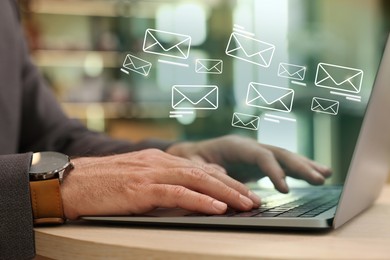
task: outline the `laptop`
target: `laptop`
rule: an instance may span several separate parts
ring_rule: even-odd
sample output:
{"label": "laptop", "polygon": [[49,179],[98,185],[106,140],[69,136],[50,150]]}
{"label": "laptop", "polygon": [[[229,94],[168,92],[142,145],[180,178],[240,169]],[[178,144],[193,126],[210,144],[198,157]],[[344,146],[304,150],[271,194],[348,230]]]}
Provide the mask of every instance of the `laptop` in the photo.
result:
{"label": "laptop", "polygon": [[[306,108],[311,114],[311,122],[319,131],[312,133],[314,139],[311,151],[314,159],[318,158],[323,161],[336,161],[344,167],[336,167],[336,176],[344,176],[322,186],[301,185],[290,189],[289,194],[280,194],[273,189],[256,185],[251,186],[253,191],[262,198],[262,207],[246,212],[239,212],[229,209],[224,215],[206,215],[179,209],[158,209],[142,215],[120,216],[85,216],[81,219],[89,221],[123,223],[135,225],[166,225],[251,228],[322,229],[338,228],[371,206],[379,195],[388,175],[390,159],[390,119],[386,114],[390,109],[390,36],[387,36],[387,42],[382,54],[380,65],[372,80],[373,86],[367,87],[367,81],[363,81],[363,69],[328,62],[317,62],[315,68],[316,72],[312,82],[290,82],[296,96],[295,104],[307,104]],[[267,127],[265,123],[284,119],[290,122],[300,120],[299,116],[294,118],[289,114],[264,112],[262,104],[246,99],[246,105],[254,107],[266,117],[259,117],[260,127],[252,121],[234,121],[234,116],[248,116],[249,113],[234,113],[232,123],[229,127],[237,127],[244,132],[253,127],[258,131],[260,138],[266,140],[266,135],[261,136],[262,132]],[[330,135],[330,143],[341,144],[333,147],[319,140],[324,129],[334,129],[333,119],[341,117],[346,106],[344,113],[353,118],[354,113],[361,114],[362,121],[357,116],[355,121],[350,120],[357,134],[347,145],[344,141],[345,134]],[[242,41],[256,40],[254,35],[242,32],[243,28],[237,25],[228,42],[225,54],[243,66],[249,58],[237,52],[237,48],[241,48],[249,46],[236,45],[229,49],[229,45],[234,41]],[[304,70],[299,72],[299,65],[280,62],[274,68],[280,78],[296,81],[302,79],[307,68],[302,66]],[[215,74],[222,73],[221,63],[216,63],[216,67],[199,67],[196,72],[202,71],[207,74],[211,71]],[[269,87],[273,85],[250,81],[244,92],[247,99],[251,88]],[[266,59],[272,59],[272,56],[264,56],[261,60],[263,67],[271,68]],[[350,125],[343,124],[343,120],[338,119],[338,126],[347,129]],[[157,50],[146,48],[145,53],[156,54]],[[344,152],[344,144],[352,148],[350,153]],[[149,28],[146,32],[145,41],[149,34],[157,31]],[[270,109],[277,112],[282,108],[275,106]],[[284,106],[288,113],[293,108]],[[268,49],[277,52],[272,47],[269,43]],[[252,109],[252,119],[257,119]],[[288,69],[298,69],[293,73]],[[298,97],[297,92],[305,93]],[[160,66],[166,66],[169,60]],[[279,130],[273,126],[274,132]],[[355,105],[359,109],[352,109]],[[242,123],[238,127],[235,123]],[[324,147],[317,147],[320,143]],[[341,75],[344,70],[345,76]]]}

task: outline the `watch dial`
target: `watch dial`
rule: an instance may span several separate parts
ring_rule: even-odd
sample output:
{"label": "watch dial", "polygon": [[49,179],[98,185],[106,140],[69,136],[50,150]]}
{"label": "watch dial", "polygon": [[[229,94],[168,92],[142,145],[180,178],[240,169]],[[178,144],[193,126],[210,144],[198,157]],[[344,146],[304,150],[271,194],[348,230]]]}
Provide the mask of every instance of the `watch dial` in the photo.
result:
{"label": "watch dial", "polygon": [[64,169],[69,163],[69,157],[63,154],[55,152],[40,152],[38,153],[34,153],[33,156],[32,163],[30,169],[30,174],[34,175],[39,174],[46,174],[55,173]]}

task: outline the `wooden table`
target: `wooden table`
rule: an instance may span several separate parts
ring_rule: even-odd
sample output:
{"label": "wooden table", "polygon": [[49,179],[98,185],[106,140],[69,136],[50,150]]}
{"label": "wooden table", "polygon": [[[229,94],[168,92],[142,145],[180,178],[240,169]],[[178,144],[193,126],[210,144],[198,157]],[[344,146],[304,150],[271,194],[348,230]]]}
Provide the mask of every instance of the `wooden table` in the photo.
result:
{"label": "wooden table", "polygon": [[339,229],[326,232],[290,232],[258,230],[244,231],[213,229],[165,228],[110,225],[97,225],[81,221],[70,223],[59,227],[35,228],[37,254],[44,257],[59,259],[197,259],[316,259],[390,259],[390,185],[387,185],[374,206]]}

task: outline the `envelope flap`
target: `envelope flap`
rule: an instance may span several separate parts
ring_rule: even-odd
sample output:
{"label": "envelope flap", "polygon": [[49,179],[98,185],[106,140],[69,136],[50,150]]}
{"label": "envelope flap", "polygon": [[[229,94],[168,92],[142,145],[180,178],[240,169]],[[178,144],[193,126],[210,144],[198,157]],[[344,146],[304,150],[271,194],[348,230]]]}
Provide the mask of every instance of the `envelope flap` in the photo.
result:
{"label": "envelope flap", "polygon": [[215,69],[220,68],[222,64],[222,60],[197,60],[199,67],[203,68],[209,71]]}
{"label": "envelope flap", "polygon": [[261,54],[264,59],[267,60],[271,59],[271,58],[273,54],[274,46],[268,43],[239,34],[233,32],[232,36],[232,40],[230,48],[233,49],[237,48],[241,48],[248,57],[252,57],[252,56]]}
{"label": "envelope flap", "polygon": [[191,37],[184,35],[173,33],[168,32],[149,29],[146,32],[147,37],[146,38],[147,44],[149,47],[153,47],[153,45],[157,45],[163,49],[165,51],[169,51],[182,45],[189,46],[191,43]]}
{"label": "envelope flap", "polygon": [[302,75],[305,71],[305,67],[289,64],[285,64],[281,63],[280,66],[280,73],[286,73],[291,76],[296,75]]}
{"label": "envelope flap", "polygon": [[181,97],[187,100],[191,103],[195,105],[196,105],[205,100],[206,100],[210,101],[218,98],[218,88],[214,86],[174,86],[173,89],[174,92]]}
{"label": "envelope flap", "polygon": [[245,126],[252,125],[256,125],[258,122],[259,118],[256,116],[247,115],[245,114],[235,113],[234,116],[234,122],[235,124],[240,123]]}
{"label": "envelope flap", "polygon": [[335,83],[338,85],[342,84],[347,81],[359,80],[360,82],[362,75],[363,77],[363,73],[361,70],[350,68],[333,65],[323,64],[325,63],[321,63],[320,62],[318,72],[318,76],[317,74],[318,79],[324,79],[329,78]]}
{"label": "envelope flap", "polygon": [[248,98],[254,100],[260,98],[262,98],[267,104],[271,104],[276,102],[282,99],[287,95],[291,94],[294,90],[289,89],[272,86],[260,84],[252,83],[251,82],[250,87],[257,95],[253,95],[253,93],[250,94],[252,98]]}
{"label": "envelope flap", "polygon": [[127,66],[135,64],[133,62],[133,56],[128,54],[129,55],[126,55],[123,65],[123,66]]}
{"label": "envelope flap", "polygon": [[148,62],[131,55],[127,55],[126,58],[124,65],[125,66],[134,65],[132,66],[136,69],[139,69],[144,67],[151,66],[151,63]]}
{"label": "envelope flap", "polygon": [[327,110],[336,107],[338,104],[338,102],[333,100],[323,99],[318,98],[314,98],[314,105],[318,105],[320,107],[324,110]]}

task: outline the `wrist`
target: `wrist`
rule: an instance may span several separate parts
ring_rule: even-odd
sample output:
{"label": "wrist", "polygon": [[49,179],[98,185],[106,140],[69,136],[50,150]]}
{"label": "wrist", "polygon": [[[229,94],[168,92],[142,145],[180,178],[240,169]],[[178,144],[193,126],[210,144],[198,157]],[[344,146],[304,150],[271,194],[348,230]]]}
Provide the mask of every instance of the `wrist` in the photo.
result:
{"label": "wrist", "polygon": [[83,164],[85,160],[81,158],[70,159],[73,166],[72,173],[67,176],[60,187],[60,191],[63,204],[64,215],[66,219],[73,220],[78,219],[80,215],[79,214],[77,208],[77,199],[79,196],[79,189],[77,185],[78,181],[77,182],[78,173]]}
{"label": "wrist", "polygon": [[60,186],[65,175],[72,169],[72,165],[70,162],[69,157],[63,154],[54,152],[40,152],[33,154],[31,165],[29,172],[31,201],[33,213],[33,218],[34,224],[61,224],[65,222],[65,217],[64,215],[62,197],[60,191]]}

